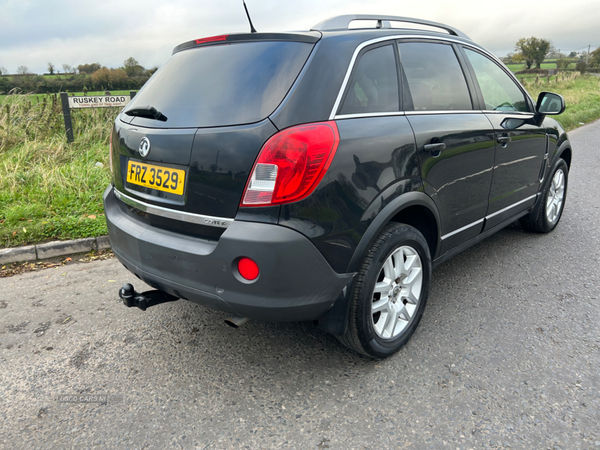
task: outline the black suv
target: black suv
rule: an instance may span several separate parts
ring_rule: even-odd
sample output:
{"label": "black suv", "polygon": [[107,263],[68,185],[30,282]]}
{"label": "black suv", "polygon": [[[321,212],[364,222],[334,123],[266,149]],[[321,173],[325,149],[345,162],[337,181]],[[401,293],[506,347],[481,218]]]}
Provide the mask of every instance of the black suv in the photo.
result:
{"label": "black suv", "polygon": [[[535,103],[508,69],[497,58],[456,29],[442,24],[394,16],[342,16],[324,21],[308,32],[231,34],[199,39],[181,44],[115,120],[111,141],[112,183],[103,194],[112,250],[127,269],[157,290],[139,294],[126,284],[119,293],[128,306],[146,307],[169,300],[186,299],[233,314],[232,324],[249,319],[276,321],[313,321],[359,353],[381,358],[389,356],[406,343],[420,321],[428,294],[433,267],[520,218],[524,228],[547,233],[557,225],[564,207],[572,150],[565,131],[549,115],[561,114],[565,106],[561,96],[543,92]],[[349,29],[350,21],[373,21],[373,27]]]}

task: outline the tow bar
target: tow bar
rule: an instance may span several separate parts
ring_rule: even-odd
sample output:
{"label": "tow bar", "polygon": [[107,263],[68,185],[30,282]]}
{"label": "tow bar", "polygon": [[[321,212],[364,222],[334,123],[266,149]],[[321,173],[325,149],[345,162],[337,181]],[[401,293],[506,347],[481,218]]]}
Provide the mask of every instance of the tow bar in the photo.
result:
{"label": "tow bar", "polygon": [[168,302],[179,300],[179,298],[158,290],[152,290],[139,293],[135,291],[133,285],[126,283],[119,291],[119,296],[127,307],[137,307],[144,311],[149,307]]}

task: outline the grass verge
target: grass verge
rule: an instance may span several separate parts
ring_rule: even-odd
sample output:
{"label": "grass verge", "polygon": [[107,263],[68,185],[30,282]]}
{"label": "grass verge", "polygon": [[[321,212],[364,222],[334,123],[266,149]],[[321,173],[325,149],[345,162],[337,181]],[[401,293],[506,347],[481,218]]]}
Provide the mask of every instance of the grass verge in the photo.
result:
{"label": "grass verge", "polygon": [[600,118],[600,77],[589,75],[581,75],[577,72],[573,72],[562,77],[551,78],[549,83],[546,78],[540,78],[537,80],[525,80],[524,85],[535,101],[540,92],[547,91],[558,93],[564,97],[567,107],[565,112],[558,116],[554,116],[561,124],[564,128],[568,131]]}
{"label": "grass verge", "polygon": [[112,122],[119,110],[110,108],[79,110],[72,114],[75,142],[69,145],[66,140],[60,102],[49,100],[37,103],[26,96],[13,96],[9,102],[0,103],[0,248],[11,247],[57,239],[72,239],[107,234],[102,202],[102,192],[110,181],[108,162],[108,140]]}

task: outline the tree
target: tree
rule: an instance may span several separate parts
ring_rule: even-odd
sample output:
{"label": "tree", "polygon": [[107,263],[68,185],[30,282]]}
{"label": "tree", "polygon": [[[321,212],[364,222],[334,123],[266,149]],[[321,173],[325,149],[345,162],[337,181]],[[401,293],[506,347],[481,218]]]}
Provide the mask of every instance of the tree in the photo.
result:
{"label": "tree", "polygon": [[556,65],[558,69],[567,69],[569,65],[572,61],[568,58],[563,55],[556,60]]}
{"label": "tree", "polygon": [[63,71],[65,74],[70,73],[74,73],[74,68],[68,64],[64,64],[64,62],[62,65]]}
{"label": "tree", "polygon": [[600,66],[600,47],[597,48],[597,49],[590,53],[590,65],[593,66]]}
{"label": "tree", "polygon": [[568,55],[570,57],[568,58],[573,58],[577,57],[577,52],[573,51]]}
{"label": "tree", "polygon": [[143,66],[141,66],[137,60],[130,56],[129,58],[125,60],[123,65],[123,69],[129,77],[142,75],[145,70]]}
{"label": "tree", "polygon": [[576,66],[576,70],[583,74],[587,71],[588,67],[588,65],[584,60],[580,60],[582,61],[577,62]]}
{"label": "tree", "polygon": [[0,75],[3,75],[8,73],[7,69],[4,67],[0,67]]}
{"label": "tree", "polygon": [[110,82],[110,88],[127,88],[127,82],[128,78],[126,72],[121,69],[111,69],[109,78]]}
{"label": "tree", "polygon": [[49,74],[52,75],[54,74],[55,66],[50,62],[48,62],[47,66]]}
{"label": "tree", "polygon": [[93,84],[99,88],[105,89],[110,88],[110,89],[117,88],[126,88],[128,79],[127,74],[121,69],[110,69],[103,67],[91,75],[91,79]]}
{"label": "tree", "polygon": [[30,72],[27,66],[19,66],[17,69],[17,74],[21,74],[22,75],[26,74],[30,74]]}
{"label": "tree", "polygon": [[540,68],[543,61],[550,50],[551,46],[551,42],[545,39],[541,39],[534,37],[522,38],[515,44],[515,51],[522,55],[524,61],[527,69],[530,69],[533,64]]}
{"label": "tree", "polygon": [[102,65],[98,63],[93,63],[89,64],[85,64],[76,66],[80,73],[87,74],[92,74],[102,68]]}
{"label": "tree", "polygon": [[[105,89],[109,87],[110,83],[110,72],[108,68],[104,67],[91,74],[91,79],[93,84],[97,86]],[[81,68],[80,71],[81,73]]]}

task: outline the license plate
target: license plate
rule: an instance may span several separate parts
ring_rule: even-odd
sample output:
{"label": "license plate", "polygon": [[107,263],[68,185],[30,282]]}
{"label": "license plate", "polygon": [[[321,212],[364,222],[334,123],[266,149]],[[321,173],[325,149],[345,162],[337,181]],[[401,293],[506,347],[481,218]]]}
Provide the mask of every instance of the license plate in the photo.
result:
{"label": "license plate", "polygon": [[183,195],[185,179],[185,171],[138,162],[129,160],[128,164],[127,177],[127,182],[129,183],[179,195]]}

